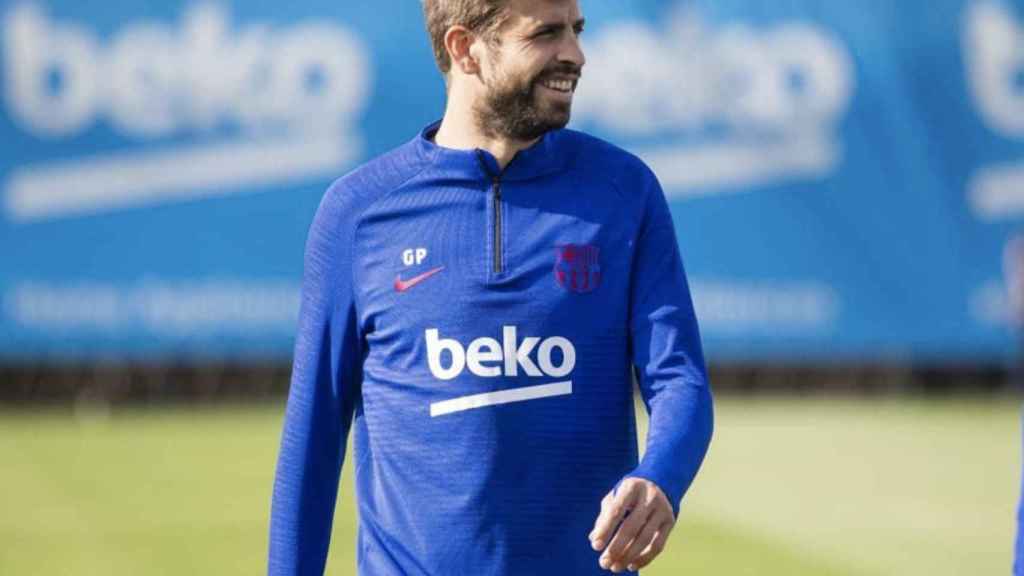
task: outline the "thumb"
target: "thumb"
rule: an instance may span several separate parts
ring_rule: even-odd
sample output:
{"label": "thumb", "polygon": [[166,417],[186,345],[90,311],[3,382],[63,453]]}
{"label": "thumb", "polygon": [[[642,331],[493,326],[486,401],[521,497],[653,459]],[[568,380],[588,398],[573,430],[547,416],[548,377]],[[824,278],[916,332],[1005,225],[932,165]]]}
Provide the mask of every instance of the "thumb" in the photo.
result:
{"label": "thumb", "polygon": [[639,494],[639,483],[623,481],[606,496],[602,503],[601,511],[596,521],[590,536],[593,547],[598,550],[603,549],[615,529],[623,519],[634,506]]}

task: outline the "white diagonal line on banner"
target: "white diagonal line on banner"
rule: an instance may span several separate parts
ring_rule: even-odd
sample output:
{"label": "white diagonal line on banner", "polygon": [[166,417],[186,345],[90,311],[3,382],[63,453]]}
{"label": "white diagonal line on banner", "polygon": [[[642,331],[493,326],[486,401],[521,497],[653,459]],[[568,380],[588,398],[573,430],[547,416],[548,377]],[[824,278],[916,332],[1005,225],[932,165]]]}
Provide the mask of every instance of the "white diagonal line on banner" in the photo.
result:
{"label": "white diagonal line on banner", "polygon": [[118,209],[223,195],[248,187],[281,184],[320,175],[333,174],[356,158],[359,148],[337,134],[318,135],[300,134],[280,138],[243,141],[157,151],[135,151],[24,166],[14,171],[4,186],[4,208],[12,220],[26,222],[102,213]]}

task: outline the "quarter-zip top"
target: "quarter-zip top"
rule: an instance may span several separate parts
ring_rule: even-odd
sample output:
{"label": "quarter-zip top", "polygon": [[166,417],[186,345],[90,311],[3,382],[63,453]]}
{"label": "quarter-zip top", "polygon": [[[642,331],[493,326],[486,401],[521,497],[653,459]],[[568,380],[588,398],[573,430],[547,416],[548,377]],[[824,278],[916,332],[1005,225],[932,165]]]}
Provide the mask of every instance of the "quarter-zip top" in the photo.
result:
{"label": "quarter-zip top", "polygon": [[[587,539],[604,497],[626,476],[647,478],[663,491],[675,511],[699,468],[711,434],[711,404],[697,327],[667,202],[653,173],[638,158],[596,138],[571,130],[550,131],[503,166],[485,149],[448,149],[434,143],[435,123],[405,145],[383,155],[337,180],[323,198],[307,242],[300,325],[273,502],[268,575],[323,574],[340,472],[351,430],[359,522],[357,572],[361,576],[456,574],[507,576],[534,574],[608,575]],[[632,375],[651,414],[645,454],[639,460]]]}

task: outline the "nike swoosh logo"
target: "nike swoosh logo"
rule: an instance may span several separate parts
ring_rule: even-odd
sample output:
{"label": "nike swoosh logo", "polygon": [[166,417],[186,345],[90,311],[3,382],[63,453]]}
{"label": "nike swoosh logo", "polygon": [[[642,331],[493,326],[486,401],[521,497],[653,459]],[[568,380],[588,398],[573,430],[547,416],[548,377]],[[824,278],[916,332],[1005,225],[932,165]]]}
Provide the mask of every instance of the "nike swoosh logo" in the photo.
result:
{"label": "nike swoosh logo", "polygon": [[428,271],[407,280],[402,280],[400,276],[396,276],[394,287],[397,292],[404,292],[443,270],[445,266],[441,266]]}

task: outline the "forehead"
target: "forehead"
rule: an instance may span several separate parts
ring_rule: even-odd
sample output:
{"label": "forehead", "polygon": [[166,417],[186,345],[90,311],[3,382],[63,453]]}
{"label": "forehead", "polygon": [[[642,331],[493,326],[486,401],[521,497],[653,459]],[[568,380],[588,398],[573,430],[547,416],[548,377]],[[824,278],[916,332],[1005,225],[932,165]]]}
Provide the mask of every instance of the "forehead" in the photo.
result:
{"label": "forehead", "polygon": [[571,25],[583,17],[577,0],[510,0],[507,6],[509,17],[504,26],[509,29],[525,28],[542,23],[566,23]]}

